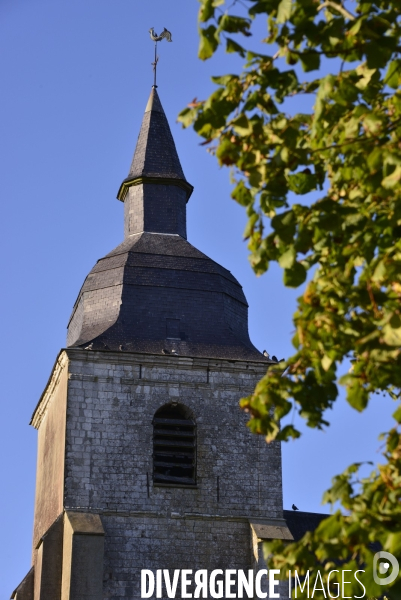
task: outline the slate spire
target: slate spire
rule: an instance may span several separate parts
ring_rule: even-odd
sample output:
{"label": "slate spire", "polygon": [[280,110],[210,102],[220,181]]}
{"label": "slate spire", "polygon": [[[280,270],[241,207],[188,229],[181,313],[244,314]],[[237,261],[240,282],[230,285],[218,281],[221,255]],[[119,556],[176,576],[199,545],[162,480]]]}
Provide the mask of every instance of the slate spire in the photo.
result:
{"label": "slate spire", "polygon": [[120,187],[117,198],[125,203],[125,237],[144,231],[159,233],[174,233],[186,238],[186,203],[194,189],[185,178],[168,122],[155,87],[152,87],[142,123],[134,155],[128,176]]}
{"label": "slate spire", "polygon": [[136,148],[128,177],[133,178],[141,176],[154,177],[165,177],[183,180],[185,179],[168,122],[160,101],[156,88],[153,87],[146,107]]}
{"label": "slate spire", "polygon": [[76,301],[68,326],[67,347],[79,346],[90,351],[105,350],[193,357],[264,361],[268,360],[250,342],[248,330],[248,306],[242,288],[232,274],[192,246],[186,239],[186,204],[193,188],[185,179],[168,123],[155,87],[153,87],[145,112],[129,174],[120,187],[118,197],[124,204],[125,240],[107,256],[99,260],[87,277]]}

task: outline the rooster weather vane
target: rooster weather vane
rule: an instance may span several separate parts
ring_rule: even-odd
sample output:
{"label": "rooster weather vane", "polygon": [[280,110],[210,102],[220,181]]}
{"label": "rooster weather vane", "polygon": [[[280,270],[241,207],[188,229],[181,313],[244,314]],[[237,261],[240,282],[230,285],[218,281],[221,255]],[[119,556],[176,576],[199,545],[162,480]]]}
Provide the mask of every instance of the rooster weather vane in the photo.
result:
{"label": "rooster weather vane", "polygon": [[151,63],[153,67],[154,77],[154,87],[157,87],[156,83],[157,65],[159,58],[157,55],[157,42],[161,41],[165,38],[168,42],[172,42],[172,36],[171,32],[164,28],[163,32],[159,35],[156,34],[153,27],[149,29],[151,39],[155,42],[155,55],[154,62]]}

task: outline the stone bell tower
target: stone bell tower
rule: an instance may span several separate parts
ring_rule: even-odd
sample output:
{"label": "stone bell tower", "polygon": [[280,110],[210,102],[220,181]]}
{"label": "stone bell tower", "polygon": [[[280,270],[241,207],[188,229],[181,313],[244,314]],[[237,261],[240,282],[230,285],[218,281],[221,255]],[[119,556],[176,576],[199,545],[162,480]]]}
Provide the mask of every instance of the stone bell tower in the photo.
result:
{"label": "stone bell tower", "polygon": [[80,291],[68,325],[67,347],[60,352],[47,385],[34,412],[31,423],[38,431],[38,451],[32,568],[11,596],[19,600],[136,600],[141,598],[141,570],[208,569],[253,569],[261,565],[259,541],[270,538],[292,538],[283,519],[280,443],[265,444],[263,439],[248,432],[245,416],[238,407],[239,398],[250,393],[270,363],[251,343],[248,333],[248,307],[242,288],[232,274],[187,242],[186,206],[193,189],[184,176],[166,117],[154,86],[149,97],[129,175],[119,188],[118,199],[124,202],[125,240],[92,268]]}

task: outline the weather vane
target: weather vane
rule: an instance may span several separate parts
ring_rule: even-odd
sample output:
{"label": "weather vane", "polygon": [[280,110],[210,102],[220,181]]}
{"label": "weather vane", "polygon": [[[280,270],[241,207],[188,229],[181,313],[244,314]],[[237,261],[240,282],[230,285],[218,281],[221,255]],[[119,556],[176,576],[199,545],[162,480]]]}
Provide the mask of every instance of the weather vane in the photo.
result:
{"label": "weather vane", "polygon": [[164,28],[163,32],[159,35],[156,34],[153,27],[149,29],[151,39],[155,42],[155,55],[154,62],[151,63],[153,67],[154,77],[154,87],[157,87],[156,83],[157,65],[159,58],[157,55],[157,43],[165,38],[168,42],[172,42],[172,36],[171,32]]}

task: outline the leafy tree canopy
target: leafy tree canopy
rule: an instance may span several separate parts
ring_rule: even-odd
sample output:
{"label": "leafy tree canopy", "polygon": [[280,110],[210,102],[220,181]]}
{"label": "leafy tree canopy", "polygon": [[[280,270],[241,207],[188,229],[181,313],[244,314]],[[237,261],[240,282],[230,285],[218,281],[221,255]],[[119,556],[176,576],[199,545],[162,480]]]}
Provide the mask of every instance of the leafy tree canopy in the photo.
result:
{"label": "leafy tree canopy", "polygon": [[[218,87],[206,101],[191,103],[178,117],[185,127],[192,125],[222,165],[230,166],[233,184],[232,198],[246,209],[248,220],[244,234],[249,243],[251,265],[257,275],[265,273],[273,260],[282,267],[285,286],[303,287],[295,316],[294,355],[267,373],[251,396],[242,400],[242,407],[251,414],[250,430],[266,436],[267,441],[295,438],[301,434],[291,424],[280,429],[279,421],[294,407],[310,427],[325,428],[325,414],[338,398],[338,385],[345,386],[347,402],[358,411],[364,411],[373,393],[387,393],[399,402],[401,385],[401,113],[400,0],[265,0],[245,0],[228,3],[223,0],[200,0],[199,23],[199,58],[208,60],[223,43],[227,52],[239,54],[247,62],[241,72],[212,78]],[[274,568],[312,570],[317,564],[336,569],[334,559],[341,559],[344,569],[365,568],[364,584],[368,595],[388,593],[390,598],[400,598],[400,578],[385,589],[373,582],[371,541],[401,559],[401,404],[394,412],[394,426],[385,436],[384,462],[367,478],[358,481],[359,465],[353,465],[335,480],[325,499],[332,503],[341,502],[344,510],[335,513],[301,541],[287,546],[277,542],[269,544],[270,563]],[[267,29],[261,52],[247,50],[255,18],[267,17]],[[288,115],[287,108],[296,105],[296,97],[312,95],[313,111]],[[348,595],[361,595],[361,587],[349,585]],[[314,190],[320,192],[317,202],[305,195]],[[322,77],[319,70],[322,61],[330,73]],[[339,375],[350,360],[351,367],[347,375]]]}

